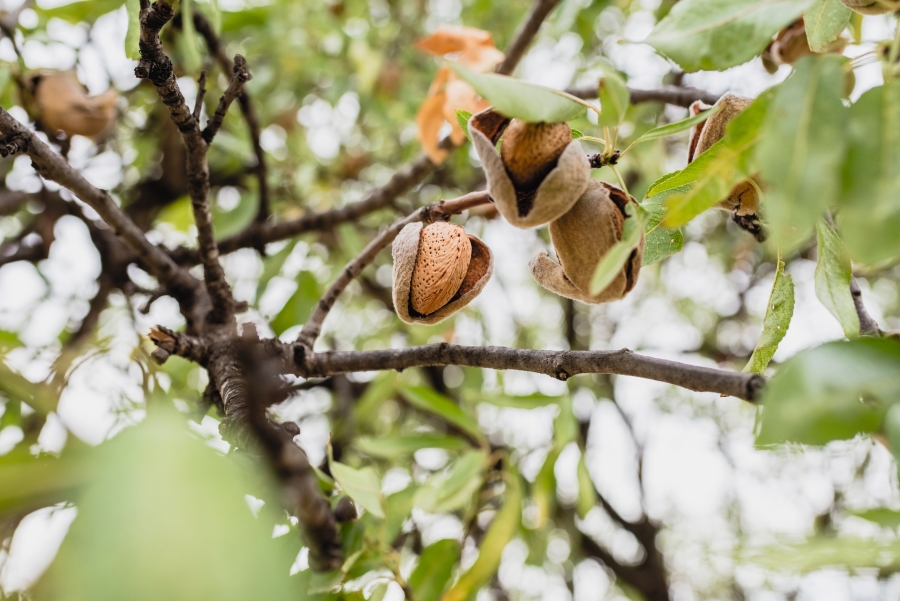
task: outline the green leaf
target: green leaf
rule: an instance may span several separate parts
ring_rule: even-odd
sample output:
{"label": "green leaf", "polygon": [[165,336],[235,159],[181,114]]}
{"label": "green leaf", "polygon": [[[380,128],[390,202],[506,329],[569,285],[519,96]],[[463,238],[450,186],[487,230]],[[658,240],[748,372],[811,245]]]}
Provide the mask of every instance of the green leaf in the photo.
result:
{"label": "green leaf", "polygon": [[424,549],[419,557],[418,564],[409,579],[408,583],[417,601],[438,601],[440,597],[450,580],[453,568],[460,555],[459,543],[452,539],[444,539],[436,542]]}
{"label": "green leaf", "polygon": [[528,410],[553,405],[559,403],[563,397],[555,396],[550,396],[536,393],[529,395],[488,394],[471,392],[465,395],[466,400],[472,402],[482,402],[501,407],[524,409]]}
{"label": "green leaf", "polygon": [[890,339],[861,338],[851,341],[837,341],[802,351],[782,365],[766,386],[763,398],[762,424],[757,439],[759,445],[777,444],[785,442],[820,445],[836,440],[849,439],[860,433],[870,433],[880,430],[885,409],[883,403],[893,403],[900,394],[900,344]]}
{"label": "green leaf", "polygon": [[464,80],[468,83],[499,112],[508,118],[517,118],[527,122],[544,122],[548,123],[569,121],[582,116],[590,105],[580,99],[560,91],[531,84],[504,75],[477,73],[457,63],[449,62],[449,66]]}
{"label": "green leaf", "polygon": [[474,595],[476,591],[490,580],[499,567],[503,550],[515,535],[518,530],[521,518],[522,493],[518,475],[511,467],[506,479],[505,500],[503,506],[496,514],[485,535],[479,548],[478,556],[472,565],[442,597],[442,601],[465,601]]}
{"label": "green leaf", "polygon": [[416,506],[430,513],[439,513],[450,512],[465,507],[471,503],[473,497],[481,487],[483,482],[483,472],[486,466],[487,454],[483,451],[471,451],[459,457],[447,475],[435,475],[427,485],[419,489],[415,496],[414,502]]}
{"label": "green leaf", "polygon": [[724,138],[698,156],[683,170],[660,180],[652,186],[649,192],[649,196],[690,184],[688,191],[673,194],[668,200],[669,211],[662,223],[667,227],[674,228],[683,225],[701,213],[727,198],[734,186],[750,177],[753,171],[751,163],[753,152],[761,137],[761,126],[769,107],[772,91],[759,96],[752,104],[729,123]]}
{"label": "green leaf", "polygon": [[900,511],[886,508],[873,508],[864,510],[848,511],[849,514],[877,524],[883,527],[893,529],[900,527]]}
{"label": "green leaf", "polygon": [[845,58],[833,55],[806,56],[796,63],[793,75],[777,89],[760,131],[761,137],[756,149],[756,159],[765,188],[764,211],[770,226],[771,240],[787,253],[806,239],[825,210],[837,201],[840,189],[840,173],[846,145],[845,127],[847,114],[841,99],[845,83],[844,72]]}
{"label": "green leaf", "polygon": [[884,85],[866,91],[850,109],[848,133],[849,143],[843,174],[843,188],[837,220],[839,229],[851,255],[856,260],[870,265],[900,258],[900,208],[896,201],[900,194],[900,81],[891,81]]}
{"label": "green leaf", "polygon": [[140,27],[139,15],[140,11],[140,4],[139,0],[126,0],[125,4],[127,12],[128,20],[127,30],[125,40],[125,54],[127,58],[134,60],[140,59],[139,43]]}
{"label": "green leaf", "polygon": [[601,105],[601,112],[598,118],[598,125],[605,127],[618,127],[624,121],[630,102],[630,93],[624,81],[609,61],[602,59],[598,62],[604,74],[600,81],[598,95]]}
{"label": "green leaf", "polygon": [[586,466],[585,459],[585,454],[583,450],[577,466],[578,492],[576,506],[577,515],[583,520],[591,510],[596,506],[597,500],[597,494],[592,480]]}
{"label": "green leaf", "polygon": [[247,468],[241,467],[231,455],[225,457],[188,433],[184,418],[157,405],[142,424],[128,429],[92,452],[92,476],[83,493],[74,499],[79,513],[62,544],[58,556],[33,593],[35,599],[112,601],[121,600],[208,598],[226,601],[253,599],[287,600],[296,598],[287,574],[298,548],[289,553],[281,541],[272,539],[272,529],[279,512],[268,502],[257,517],[250,511],[245,498],[248,492],[266,499],[280,498],[266,483],[261,489],[261,476],[269,470],[244,456]]}
{"label": "green leaf", "polygon": [[542,528],[553,513],[556,502],[557,483],[555,475],[555,465],[561,451],[561,447],[554,445],[548,454],[538,474],[535,478],[532,488],[532,499],[538,511],[538,518],[535,525],[536,529]]}
{"label": "green leaf", "polygon": [[777,32],[800,16],[810,4],[810,0],[680,0],[656,26],[644,42],[652,46],[676,62],[687,72],[702,70],[722,70],[747,62],[762,52]]}
{"label": "green leaf", "polygon": [[362,426],[370,425],[374,420],[378,408],[387,400],[395,394],[397,387],[397,372],[384,371],[378,374],[368,385],[356,404],[354,411],[356,419]]}
{"label": "green leaf", "polygon": [[859,319],[850,290],[852,276],[851,263],[845,247],[839,236],[823,219],[817,225],[817,236],[818,258],[815,273],[815,289],[817,297],[836,318],[842,326],[847,337],[853,338],[858,336],[860,327]]}
{"label": "green leaf", "polygon": [[900,462],[898,462],[898,456],[900,456],[900,404],[894,402],[888,409],[884,417],[883,426],[883,431],[887,440],[887,445],[891,451],[894,457],[897,470],[900,474]]}
{"label": "green leaf", "polygon": [[402,397],[412,406],[420,410],[425,411],[437,416],[467,433],[477,440],[483,440],[484,436],[475,420],[451,400],[430,388],[424,387],[406,387],[401,390]]}
{"label": "green leaf", "polygon": [[625,208],[626,216],[621,239],[612,246],[598,263],[591,280],[590,291],[593,295],[598,294],[611,284],[621,271],[633,251],[639,245],[644,227],[644,221],[641,210],[630,203]]}
{"label": "green leaf", "polygon": [[472,115],[473,114],[462,109],[456,109],[456,115],[457,121],[465,135],[467,139],[471,142],[470,135],[468,129],[468,122]]}
{"label": "green leaf", "polygon": [[424,435],[384,437],[360,437],[354,442],[354,446],[361,451],[372,456],[389,459],[393,459],[411,454],[420,449],[427,448],[435,448],[456,451],[461,451],[470,448],[470,444],[466,440],[453,436],[445,435],[424,434]]}
{"label": "green leaf", "polygon": [[392,544],[402,530],[403,525],[410,516],[414,505],[414,499],[418,489],[416,485],[411,485],[406,488],[397,492],[387,496],[386,503],[386,509],[387,517],[384,521],[383,531],[380,537],[381,542],[388,545]]}
{"label": "green leaf", "polygon": [[199,38],[198,38],[194,24],[193,15],[193,0],[181,0],[182,25],[183,41],[182,49],[184,50],[184,68],[191,73],[198,73],[202,64],[202,59],[199,52],[198,45]]}
{"label": "green leaf", "polygon": [[42,20],[48,20],[52,18],[58,18],[75,25],[85,22],[93,22],[101,16],[116,10],[121,6],[125,0],[81,0],[46,9],[38,5],[33,8]]}
{"label": "green leaf", "polygon": [[774,355],[790,324],[794,308],[794,287],[792,277],[784,273],[784,262],[779,260],[771,294],[768,300],[767,307],[763,323],[763,330],[756,347],[743,371],[763,374],[766,368]]}
{"label": "green leaf", "polygon": [[572,128],[571,129],[572,138],[573,140],[578,139],[584,137],[584,133],[579,130]]}
{"label": "green leaf", "polygon": [[318,282],[310,271],[301,271],[297,277],[298,287],[286,304],[270,323],[277,336],[293,326],[301,325],[308,319],[320,296]]}
{"label": "green leaf", "polygon": [[738,561],[754,563],[774,571],[793,574],[810,572],[831,566],[839,566],[844,570],[858,568],[883,568],[888,572],[894,572],[900,562],[900,542],[895,540],[877,541],[870,538],[860,538],[848,536],[823,536],[814,537],[802,543],[774,545],[743,552]]}
{"label": "green leaf", "polygon": [[804,23],[809,45],[814,52],[820,53],[826,51],[830,43],[837,39],[848,25],[852,11],[839,0],[815,0],[812,5],[804,14]]}
{"label": "green leaf", "polygon": [[330,467],[331,473],[343,491],[362,507],[374,516],[380,518],[385,518],[385,500],[381,490],[381,484],[379,476],[371,466],[360,469],[356,469],[336,461],[330,461]]}
{"label": "green leaf", "polygon": [[661,223],[666,214],[668,198],[675,194],[680,194],[687,191],[687,185],[667,190],[645,199],[641,205],[647,213],[647,221],[645,225],[645,246],[642,264],[643,267],[651,265],[680,251],[684,244],[684,238],[680,229],[670,229],[662,227]]}
{"label": "green leaf", "polygon": [[573,412],[571,400],[568,396],[562,398],[559,404],[559,412],[554,422],[554,444],[557,448],[561,449],[577,438],[579,431],[579,423]]}
{"label": "green leaf", "polygon": [[688,129],[706,121],[711,116],[720,110],[722,106],[715,106],[711,109],[686,119],[654,128],[644,133],[627,147],[630,148],[640,143],[670,136]]}

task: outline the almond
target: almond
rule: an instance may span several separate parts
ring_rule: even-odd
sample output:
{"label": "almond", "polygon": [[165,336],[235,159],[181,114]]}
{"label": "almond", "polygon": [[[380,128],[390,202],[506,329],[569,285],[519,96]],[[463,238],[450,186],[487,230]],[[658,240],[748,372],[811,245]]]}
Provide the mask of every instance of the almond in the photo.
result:
{"label": "almond", "polygon": [[454,296],[465,279],[472,253],[472,246],[468,236],[462,227],[444,222],[435,222],[422,229],[411,284],[411,302],[413,310],[423,315],[429,315],[447,304]]}
{"label": "almond", "polygon": [[95,139],[104,137],[112,129],[116,116],[116,102],[118,95],[114,89],[110,89],[98,96],[90,97],[73,72],[52,72],[35,77],[34,97],[40,113],[40,117],[45,127],[54,132],[61,131],[69,136],[80,135]]}
{"label": "almond", "polygon": [[891,2],[878,0],[840,0],[844,5],[854,11],[866,15],[874,15],[885,14],[892,11]]}
{"label": "almond", "polygon": [[529,123],[513,118],[506,131],[501,142],[501,157],[514,186],[524,190],[534,189],[556,165],[559,157],[572,140],[571,128],[565,123]]}

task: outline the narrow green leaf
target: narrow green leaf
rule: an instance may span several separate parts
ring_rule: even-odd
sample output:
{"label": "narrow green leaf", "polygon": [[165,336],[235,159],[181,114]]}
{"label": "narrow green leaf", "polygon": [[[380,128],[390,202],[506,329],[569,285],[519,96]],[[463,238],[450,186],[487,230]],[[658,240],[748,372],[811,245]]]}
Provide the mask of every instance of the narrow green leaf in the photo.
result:
{"label": "narrow green leaf", "polygon": [[598,124],[603,127],[618,127],[624,121],[630,102],[630,93],[625,83],[612,64],[605,60],[600,60],[600,66],[604,73],[599,85],[598,95],[601,105],[601,112],[598,118]]}
{"label": "narrow green leaf", "polygon": [[330,461],[330,469],[332,474],[342,490],[358,504],[374,516],[380,518],[385,518],[385,500],[381,490],[381,484],[379,476],[371,466],[360,469],[356,469],[336,461]]}
{"label": "narrow green leaf", "polygon": [[580,99],[561,91],[531,84],[504,75],[477,73],[457,63],[449,62],[449,66],[464,80],[470,84],[476,92],[492,104],[495,109],[506,117],[517,118],[527,122],[545,122],[549,123],[568,121],[581,117],[590,105]]}
{"label": "narrow green leaf", "polygon": [[744,63],[761,53],[778,31],[793,21],[809,7],[811,0],[681,0],[672,9],[667,16],[660,21],[644,41],[676,62],[687,72],[702,70],[722,70]]}
{"label": "narrow green leaf", "polygon": [[441,513],[454,511],[470,504],[474,495],[481,487],[483,480],[483,472],[486,466],[487,454],[483,451],[470,451],[457,459],[453,466],[447,474],[435,476],[427,485],[419,489],[415,496],[414,502],[416,506],[430,513]]}
{"label": "narrow green leaf", "polygon": [[184,68],[191,73],[198,73],[201,67],[202,61],[198,47],[198,38],[194,24],[193,15],[193,0],[181,0],[182,23],[183,43],[182,47],[185,53],[184,58]]}
{"label": "narrow green leaf", "polygon": [[470,135],[468,129],[468,122],[472,115],[473,114],[462,109],[457,109],[456,112],[457,123],[459,124],[467,139],[471,142]]}
{"label": "narrow green leaf", "polygon": [[886,508],[872,508],[872,509],[849,511],[849,514],[874,523],[886,528],[894,529],[900,526],[900,511]]}
{"label": "narrow green leaf", "polygon": [[644,142],[667,137],[686,130],[705,121],[722,107],[715,105],[712,109],[703,112],[695,116],[673,123],[668,124],[654,128],[644,133],[631,144],[629,148],[638,144]]}
{"label": "narrow green leaf", "polygon": [[850,259],[840,237],[823,219],[817,225],[818,259],[815,274],[815,288],[817,297],[841,324],[847,337],[852,338],[859,336],[859,320],[850,290],[852,275]]}
{"label": "narrow green leaf", "polygon": [[467,414],[453,401],[430,388],[424,387],[406,387],[400,391],[407,403],[420,410],[431,413],[443,419],[449,423],[459,428],[477,440],[482,440],[484,436],[474,418]]}
{"label": "narrow green leaf", "polygon": [[575,139],[579,139],[584,137],[584,133],[579,130],[572,128],[571,129],[572,139],[575,140]]}
{"label": "narrow green leaf", "polygon": [[409,579],[408,583],[417,601],[438,601],[452,575],[452,570],[460,555],[459,543],[452,539],[444,539],[436,542],[424,549],[419,557],[418,564]]}
{"label": "narrow green leaf", "polygon": [[299,273],[297,277],[298,288],[295,292],[271,322],[271,326],[277,335],[294,326],[301,325],[308,319],[320,296],[318,281],[312,273],[304,270]]}
{"label": "narrow green leaf", "polygon": [[503,550],[515,535],[519,527],[521,516],[522,493],[518,474],[511,468],[507,474],[504,506],[496,514],[483,539],[475,562],[442,597],[442,601],[465,601],[475,594],[478,589],[489,581],[499,567]]}
{"label": "narrow green leaf", "polygon": [[553,405],[559,403],[563,397],[557,396],[550,396],[536,393],[528,395],[485,394],[472,392],[466,395],[466,400],[472,402],[482,402],[501,407],[505,407],[523,409],[533,409]]}
{"label": "narrow green leaf", "polygon": [[880,429],[887,404],[895,402],[900,395],[900,344],[890,339],[861,338],[850,341],[837,341],[802,351],[780,366],[765,388],[761,426],[757,439],[758,446],[788,442],[822,445],[834,440],[850,439],[858,434],[875,432]]}
{"label": "narrow green leaf", "polygon": [[555,475],[555,465],[561,451],[561,447],[555,445],[548,454],[532,486],[532,499],[538,511],[538,518],[535,525],[536,529],[542,528],[553,513],[556,502],[557,481]]}
{"label": "narrow green leaf", "polygon": [[596,506],[597,500],[597,494],[592,480],[586,466],[584,450],[583,450],[577,466],[578,492],[576,506],[576,510],[580,518],[584,519],[591,510]]}
{"label": "narrow green leaf", "polygon": [[640,242],[642,232],[644,228],[641,208],[636,209],[634,205],[630,203],[625,208],[626,216],[621,239],[612,246],[598,263],[592,276],[590,290],[592,294],[596,295],[603,291],[619,274],[633,251]]}
{"label": "narrow green leaf", "polygon": [[887,410],[884,419],[882,429],[887,440],[888,446],[895,460],[895,465],[900,475],[900,462],[897,461],[900,456],[900,403],[893,402]]}
{"label": "narrow green leaf", "polygon": [[749,551],[744,551],[739,559],[743,563],[754,563],[772,571],[793,574],[810,572],[828,567],[840,566],[844,569],[870,568],[875,569],[884,568],[891,571],[900,561],[900,543],[895,540],[876,541],[872,539],[845,535],[839,536],[831,536],[821,535],[800,543],[771,545]]}
{"label": "narrow green leaf", "polygon": [[379,540],[383,543],[389,545],[395,540],[400,533],[404,524],[410,516],[414,506],[414,498],[419,488],[413,484],[404,489],[387,496],[386,501],[386,511],[387,517],[384,521],[383,529],[379,536]]}
{"label": "narrow green leaf", "polygon": [[672,195],[668,201],[669,211],[663,222],[666,227],[673,228],[683,225],[701,213],[727,198],[733,187],[753,174],[752,159],[754,155],[753,151],[761,138],[761,125],[767,113],[773,92],[768,92],[761,95],[745,110],[730,122],[722,139],[696,158],[686,168],[659,181],[653,186],[648,194],[654,195],[666,190],[690,184],[690,189],[685,192]]}
{"label": "narrow green leaf", "polygon": [[820,53],[826,51],[830,43],[837,39],[848,25],[852,11],[839,0],[815,0],[812,5],[804,14],[804,23],[810,48],[815,52]]}
{"label": "narrow green leaf", "polygon": [[900,195],[900,81],[890,81],[864,93],[850,109],[847,159],[844,164],[843,187],[837,219],[839,229],[853,259],[870,265],[895,260],[900,256],[900,205],[896,202]]}
{"label": "narrow green leaf", "polygon": [[784,261],[779,261],[772,290],[768,302],[763,324],[763,330],[756,347],[743,371],[763,374],[766,368],[774,355],[790,324],[794,308],[794,287],[792,277],[784,273]]}
{"label": "narrow green leaf", "polygon": [[411,454],[418,450],[426,448],[435,448],[456,451],[461,451],[470,448],[470,444],[461,438],[445,435],[424,434],[425,435],[382,437],[361,437],[355,440],[354,446],[361,451],[371,456],[389,459],[393,459]]}
{"label": "narrow green leaf", "polygon": [[574,415],[570,398],[567,396],[562,398],[559,404],[559,412],[554,422],[554,443],[557,448],[561,449],[571,442],[575,440],[579,431],[579,426],[577,418]]}
{"label": "narrow green leaf", "polygon": [[664,228],[661,224],[666,214],[668,198],[674,194],[679,194],[687,191],[687,186],[667,190],[643,200],[642,205],[647,215],[647,221],[645,225],[645,245],[642,266],[651,265],[680,251],[684,244],[684,238],[680,229],[672,229]]}
{"label": "narrow green leaf", "polygon": [[845,83],[844,74],[845,57],[833,55],[806,56],[796,63],[793,75],[777,89],[760,131],[761,137],[755,153],[761,179],[765,184],[764,211],[770,226],[771,240],[785,252],[790,252],[806,239],[825,210],[837,201],[840,189],[840,173],[846,146],[845,128],[848,115],[841,99]]}
{"label": "narrow green leaf", "polygon": [[140,4],[139,0],[126,0],[125,3],[128,18],[128,22],[125,40],[125,54],[127,58],[134,60],[140,59],[139,43],[140,29],[140,22],[139,18],[140,8]]}

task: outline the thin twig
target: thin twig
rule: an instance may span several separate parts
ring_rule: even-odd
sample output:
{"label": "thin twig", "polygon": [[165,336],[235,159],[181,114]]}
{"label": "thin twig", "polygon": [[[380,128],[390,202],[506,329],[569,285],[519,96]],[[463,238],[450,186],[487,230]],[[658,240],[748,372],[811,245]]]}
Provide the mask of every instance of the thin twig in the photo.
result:
{"label": "thin twig", "polygon": [[[637,104],[651,102],[660,102],[688,108],[693,102],[699,100],[706,104],[714,105],[720,96],[692,87],[667,86],[659,89],[643,90],[629,89],[631,104]],[[596,99],[598,95],[598,87],[582,87],[566,89],[566,92],[580,98],[587,99]]]}
{"label": "thin twig", "polygon": [[203,102],[206,92],[206,87],[207,75],[205,70],[202,70],[198,80],[198,90],[193,111],[193,115],[195,120],[199,121],[203,104]]}
{"label": "thin twig", "polygon": [[869,314],[863,302],[861,290],[855,278],[851,278],[850,289],[855,309],[859,318],[860,330],[860,336],[879,336],[882,332],[877,322]]}
{"label": "thin twig", "polygon": [[302,377],[322,377],[342,373],[393,369],[400,370],[412,367],[453,365],[504,370],[516,370],[543,374],[564,381],[578,374],[595,373],[632,376],[664,382],[699,392],[714,392],[753,402],[757,400],[766,380],[759,375],[692,365],[638,354],[625,349],[614,351],[555,351],[454,345],[445,343],[410,348],[363,351],[309,353],[303,345],[295,343],[289,351],[293,369]]}
{"label": "thin twig", "polygon": [[372,263],[380,251],[390,244],[407,224],[420,221],[447,220],[450,216],[474,207],[490,203],[490,196],[485,190],[468,194],[455,199],[441,201],[421,208],[404,218],[397,221],[374,238],[363,250],[360,254],[348,263],[326,293],[319,300],[312,314],[303,327],[297,339],[298,343],[312,350],[316,339],[321,331],[322,324],[336,301],[353,279],[360,274],[365,267]]}
{"label": "thin twig", "polygon": [[559,0],[537,0],[526,18],[519,27],[506,51],[506,58],[497,68],[496,73],[510,75],[521,60],[546,18],[559,3]]}
{"label": "thin twig", "polygon": [[223,122],[228,109],[235,98],[237,98],[246,82],[253,78],[247,69],[246,61],[244,57],[240,55],[235,55],[233,67],[233,72],[231,80],[228,86],[220,100],[216,110],[212,118],[210,119],[202,133],[203,139],[209,144],[213,139]]}
{"label": "thin twig", "polygon": [[178,85],[171,61],[164,53],[159,33],[163,26],[174,17],[174,7],[166,0],[158,0],[151,5],[147,0],[141,0],[140,22],[141,26],[139,46],[141,57],[134,74],[139,78],[149,79],[156,88],[160,98],[170,112],[171,117],[181,133],[187,150],[188,191],[198,232],[197,236],[199,256],[204,269],[204,278],[212,303],[211,319],[222,324],[230,319],[234,312],[234,301],[219,259],[219,252],[214,233],[211,209],[209,202],[209,170],[207,158],[208,144],[193,113],[189,108]]}
{"label": "thin twig", "polygon": [[73,168],[58,154],[32,132],[0,107],[0,135],[3,139],[0,149],[0,157],[16,152],[24,152],[30,157],[37,172],[44,178],[57,183],[66,188],[97,212],[100,216],[127,245],[140,256],[150,272],[166,285],[177,299],[185,301],[193,298],[197,282],[192,276],[176,264],[163,249],[149,242],[140,228],[130,220],[112,199],[107,191],[96,188],[78,171]]}

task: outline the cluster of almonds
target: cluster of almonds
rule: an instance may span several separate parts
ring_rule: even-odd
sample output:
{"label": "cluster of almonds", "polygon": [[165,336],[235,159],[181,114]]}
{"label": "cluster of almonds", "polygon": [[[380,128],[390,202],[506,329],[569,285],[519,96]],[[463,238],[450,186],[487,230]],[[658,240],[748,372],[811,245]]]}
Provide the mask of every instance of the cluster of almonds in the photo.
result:
{"label": "cluster of almonds", "polygon": [[[619,189],[592,179],[586,154],[566,123],[525,123],[488,109],[473,116],[468,123],[470,135],[486,174],[488,191],[499,213],[513,225],[525,229],[549,224],[549,231],[559,262],[554,262],[546,251],[541,251],[529,262],[533,276],[542,287],[565,297],[593,304],[622,299],[635,285],[642,262],[644,243],[643,237],[616,278],[598,294],[590,294],[590,281],[598,263],[614,244],[621,240],[627,214],[626,205],[637,202]],[[483,288],[492,273],[493,258],[489,249],[481,240],[466,233],[462,227],[444,222],[425,225],[413,222],[404,228],[393,243],[393,298],[396,311],[403,322],[433,324],[445,319],[469,303]],[[499,152],[495,149],[502,136]]]}

